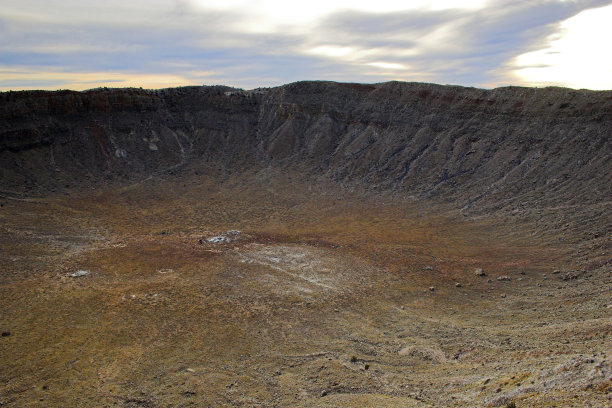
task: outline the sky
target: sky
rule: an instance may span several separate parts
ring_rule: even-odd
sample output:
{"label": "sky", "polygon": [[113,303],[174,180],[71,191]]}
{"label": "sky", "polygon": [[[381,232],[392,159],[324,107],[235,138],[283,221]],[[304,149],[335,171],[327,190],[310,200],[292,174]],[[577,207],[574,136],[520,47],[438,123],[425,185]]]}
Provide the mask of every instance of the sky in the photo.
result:
{"label": "sky", "polygon": [[530,86],[561,86],[592,89],[612,89],[612,1],[588,0],[304,0],[53,0],[0,0],[0,90],[47,89],[89,89],[103,86],[157,88],[191,85],[223,84],[247,89],[280,85],[301,80],[321,80],[373,83],[395,80],[439,83],[490,88],[509,85]]}

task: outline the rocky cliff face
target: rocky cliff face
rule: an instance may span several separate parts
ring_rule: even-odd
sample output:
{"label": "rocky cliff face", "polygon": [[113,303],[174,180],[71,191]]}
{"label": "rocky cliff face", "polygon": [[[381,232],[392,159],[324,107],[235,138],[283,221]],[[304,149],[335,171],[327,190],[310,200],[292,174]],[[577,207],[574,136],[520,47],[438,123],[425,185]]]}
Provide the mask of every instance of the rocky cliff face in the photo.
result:
{"label": "rocky cliff face", "polygon": [[371,85],[318,82],[299,82],[275,88],[244,91],[226,87],[190,87],[152,91],[137,89],[101,89],[83,92],[12,92],[0,94],[0,188],[5,195],[38,193],[91,184],[132,182],[170,171],[219,168],[233,173],[249,168],[271,167],[316,177],[323,176],[347,186],[356,185],[365,188],[449,201],[468,207],[480,203],[541,203],[548,205],[604,202],[611,197],[612,91],[596,92],[554,88],[537,89],[512,87],[489,90],[427,84],[393,82]]}

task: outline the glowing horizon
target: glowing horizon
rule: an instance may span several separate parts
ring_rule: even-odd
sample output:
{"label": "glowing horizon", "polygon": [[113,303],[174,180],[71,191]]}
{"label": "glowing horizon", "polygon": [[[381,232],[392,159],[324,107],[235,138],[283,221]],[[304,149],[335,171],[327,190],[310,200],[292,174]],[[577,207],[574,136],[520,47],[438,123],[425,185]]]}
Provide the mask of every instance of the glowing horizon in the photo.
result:
{"label": "glowing horizon", "polygon": [[292,3],[275,0],[137,0],[127,3],[115,0],[88,4],[78,0],[60,0],[52,4],[38,0],[5,0],[0,13],[0,90],[45,89],[89,89],[101,86],[159,88],[188,85],[221,84],[249,89],[264,86],[275,86],[299,80],[326,80],[350,82],[382,82],[392,80],[431,82],[488,88],[507,85],[530,86],[562,86],[593,89],[612,89],[612,58],[605,48],[604,40],[612,37],[612,5],[609,1],[547,0],[520,3],[503,0],[474,0],[470,1],[424,0],[413,1],[381,0],[377,2],[333,0]]}

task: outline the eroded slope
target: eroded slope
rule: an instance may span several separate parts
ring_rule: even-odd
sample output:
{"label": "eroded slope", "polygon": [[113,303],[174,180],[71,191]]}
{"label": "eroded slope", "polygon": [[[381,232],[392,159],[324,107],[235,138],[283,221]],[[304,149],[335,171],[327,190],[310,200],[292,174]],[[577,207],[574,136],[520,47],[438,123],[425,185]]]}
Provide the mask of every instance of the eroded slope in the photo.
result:
{"label": "eroded slope", "polygon": [[453,202],[459,208],[484,208],[490,209],[571,205],[597,205],[610,200],[612,180],[609,163],[611,156],[612,93],[558,88],[535,89],[514,87],[489,90],[425,84],[393,82],[373,85],[345,84],[325,82],[300,82],[275,88],[245,91],[222,87],[191,87],[152,91],[133,89],[104,89],[81,92],[12,92],[0,94],[0,183],[5,195],[55,191],[106,183],[139,181],[164,172],[196,172],[208,174],[240,174],[246,168],[266,168],[287,169],[349,185]]}

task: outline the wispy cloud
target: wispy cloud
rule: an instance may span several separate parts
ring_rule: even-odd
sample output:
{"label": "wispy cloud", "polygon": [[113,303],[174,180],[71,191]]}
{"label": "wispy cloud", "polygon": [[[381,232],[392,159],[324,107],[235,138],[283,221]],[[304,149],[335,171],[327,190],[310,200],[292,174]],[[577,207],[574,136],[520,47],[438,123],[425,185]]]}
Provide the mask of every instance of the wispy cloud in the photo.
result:
{"label": "wispy cloud", "polygon": [[[573,1],[551,0],[520,2],[512,0],[474,0],[465,2],[425,0],[410,2],[391,0],[368,1],[314,0],[307,2],[224,0],[147,0],[88,2],[77,0],[4,0],[0,12],[0,89],[55,88],[83,89],[98,86],[133,86],[154,87],[219,83],[248,88],[275,85],[303,79],[324,79],[344,81],[377,82],[395,79],[460,84],[486,87],[508,84],[539,84],[534,66],[560,63],[577,49],[557,44],[554,35],[562,37],[569,31],[566,21],[584,10],[609,5],[609,1]],[[555,83],[577,86],[576,74],[566,70],[555,77]],[[563,58],[551,58],[547,52],[558,52]],[[589,87],[599,86],[591,81]]]}

